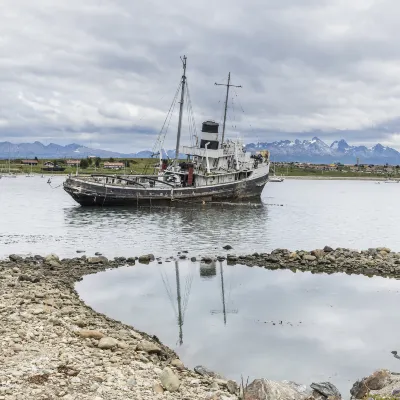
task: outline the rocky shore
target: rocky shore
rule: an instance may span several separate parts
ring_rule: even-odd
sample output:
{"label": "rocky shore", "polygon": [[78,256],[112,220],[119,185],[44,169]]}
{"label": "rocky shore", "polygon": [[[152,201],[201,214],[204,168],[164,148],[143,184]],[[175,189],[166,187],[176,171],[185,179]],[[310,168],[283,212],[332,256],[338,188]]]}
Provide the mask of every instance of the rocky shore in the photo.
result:
{"label": "rocky shore", "polygon": [[[187,369],[172,350],[161,344],[158,339],[95,312],[81,301],[74,289],[74,283],[85,275],[132,262],[136,259],[108,261],[105,257],[84,257],[60,261],[56,255],[22,258],[12,254],[9,260],[0,261],[0,333],[0,400],[41,399],[89,400],[152,399],[215,399],[225,400],[237,398],[238,388],[234,382],[225,380],[204,368],[197,368],[198,372]],[[154,257],[150,255],[141,257],[141,262],[147,262]]]}
{"label": "rocky shore", "polygon": [[[318,249],[310,251],[298,250],[300,251],[292,251],[285,249],[276,249],[269,253],[255,253],[251,255],[241,255],[227,254],[227,263],[231,265],[240,264],[246,265],[252,267],[257,266],[272,270],[279,269],[287,269],[303,271],[309,271],[313,273],[324,273],[331,274],[340,272],[350,274],[359,274],[369,276],[379,276],[400,279],[400,252],[391,252],[391,249],[384,247],[373,248],[359,251],[346,248],[338,248],[334,249],[326,245],[323,249]],[[210,258],[204,258],[206,263]]]}
{"label": "rocky shore", "polygon": [[[288,382],[276,382],[258,378],[245,388],[201,366],[191,370],[186,368],[175,352],[162,344],[156,336],[151,336],[96,312],[82,302],[73,286],[85,275],[129,264],[154,262],[156,258],[151,254],[133,258],[117,258],[110,260],[100,255],[93,257],[85,256],[60,260],[56,255],[25,257],[10,254],[9,259],[0,261],[0,366],[0,400],[39,399],[43,400],[62,399],[68,400],[167,399],[186,399],[231,400],[241,398],[248,400],[313,400],[340,399],[341,395],[334,385],[328,382],[314,383],[307,387]],[[202,261],[206,263],[227,258],[227,264],[241,264],[264,267],[270,269],[287,269],[331,273],[339,272],[386,276],[400,278],[400,253],[395,253],[386,248],[380,248],[358,251],[347,249],[333,249],[327,246],[323,249],[311,251],[292,251],[281,249],[262,254],[203,257]],[[399,375],[387,371],[378,372],[355,383],[351,394],[356,398],[368,398],[369,394],[396,395],[400,390]],[[232,254],[231,246],[225,246],[225,250]],[[187,258],[183,251],[178,257]]]}

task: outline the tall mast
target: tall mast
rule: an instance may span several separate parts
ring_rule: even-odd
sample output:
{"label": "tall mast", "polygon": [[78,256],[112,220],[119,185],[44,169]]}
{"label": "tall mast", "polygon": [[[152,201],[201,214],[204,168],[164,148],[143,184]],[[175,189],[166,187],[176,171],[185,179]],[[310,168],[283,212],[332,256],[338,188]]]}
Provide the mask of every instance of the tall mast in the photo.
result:
{"label": "tall mast", "polygon": [[178,160],[179,154],[180,139],[181,135],[182,119],[183,112],[184,98],[186,79],[185,72],[186,74],[186,63],[187,57],[183,55],[183,59],[181,58],[183,65],[183,70],[182,81],[181,86],[182,84],[181,93],[181,97],[179,115],[179,119],[177,135],[176,148],[175,156],[175,160]]}
{"label": "tall mast", "polygon": [[227,87],[225,103],[224,117],[223,124],[223,128],[221,141],[221,145],[222,145],[224,141],[225,131],[226,120],[227,110],[228,99],[229,93],[229,89],[231,86],[240,88],[243,86],[239,85],[240,86],[232,85],[230,83],[230,71],[228,74],[228,82],[227,84],[223,84],[215,83],[215,85],[225,86]]}
{"label": "tall mast", "polygon": [[183,342],[183,332],[182,328],[183,324],[183,319],[181,301],[180,281],[178,261],[175,261],[176,282],[177,286],[177,295],[178,311],[178,315],[179,335],[179,342],[181,346]]}

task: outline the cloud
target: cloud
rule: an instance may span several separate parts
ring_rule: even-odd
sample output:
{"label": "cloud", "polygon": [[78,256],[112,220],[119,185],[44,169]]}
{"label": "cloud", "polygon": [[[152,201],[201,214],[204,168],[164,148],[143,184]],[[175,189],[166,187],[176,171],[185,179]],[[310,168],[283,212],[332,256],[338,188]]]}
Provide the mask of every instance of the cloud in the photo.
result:
{"label": "cloud", "polygon": [[[49,0],[3,0],[0,9],[3,16],[0,28],[0,137],[5,140],[45,141],[95,143],[104,148],[133,151],[152,147],[164,121],[179,82],[181,71],[179,56],[186,54],[188,58],[188,78],[195,117],[198,130],[203,119],[221,120],[224,95],[223,88],[214,86],[214,82],[225,81],[229,70],[233,81],[244,88],[232,90],[229,103],[230,111],[227,128],[231,136],[239,130],[246,141],[266,141],[312,135],[314,130],[320,130],[319,136],[327,141],[343,137],[353,144],[382,142],[399,148],[400,73],[400,51],[394,39],[397,35],[396,11],[400,11],[400,4],[394,0],[271,0],[191,1],[176,0],[173,5],[159,0],[136,2],[120,0],[53,2]],[[172,121],[165,147],[173,147],[176,122]]]}

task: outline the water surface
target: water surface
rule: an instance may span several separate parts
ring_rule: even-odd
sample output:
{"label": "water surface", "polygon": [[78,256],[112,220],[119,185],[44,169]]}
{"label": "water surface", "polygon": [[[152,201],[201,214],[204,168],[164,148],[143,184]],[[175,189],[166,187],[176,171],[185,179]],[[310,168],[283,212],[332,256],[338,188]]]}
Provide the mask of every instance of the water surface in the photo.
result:
{"label": "water surface", "polygon": [[[127,267],[87,276],[77,284],[77,289],[86,303],[99,311],[158,337],[164,343],[175,349],[189,368],[201,364],[224,374],[228,378],[240,380],[242,374],[251,379],[261,377],[280,380],[287,379],[306,384],[316,381],[330,381],[337,385],[347,399],[351,385],[359,378],[368,375],[379,367],[400,371],[400,361],[392,357],[391,350],[400,350],[399,329],[400,281],[343,274],[325,275],[281,270],[271,271],[258,267],[229,266],[219,263],[212,265],[179,261],[176,267],[175,262]],[[179,273],[180,303],[177,291],[177,268]],[[179,323],[179,303],[182,311],[182,330]]]}

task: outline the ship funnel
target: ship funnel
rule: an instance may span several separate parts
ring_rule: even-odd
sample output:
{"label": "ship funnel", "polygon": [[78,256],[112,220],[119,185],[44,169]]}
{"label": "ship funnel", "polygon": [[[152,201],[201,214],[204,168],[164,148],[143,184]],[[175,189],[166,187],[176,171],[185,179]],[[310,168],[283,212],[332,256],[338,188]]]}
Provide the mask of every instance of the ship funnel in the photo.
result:
{"label": "ship funnel", "polygon": [[205,148],[206,143],[210,143],[207,147],[208,149],[217,150],[219,146],[218,136],[219,124],[214,121],[205,121],[202,125],[202,132],[200,144],[200,148]]}

